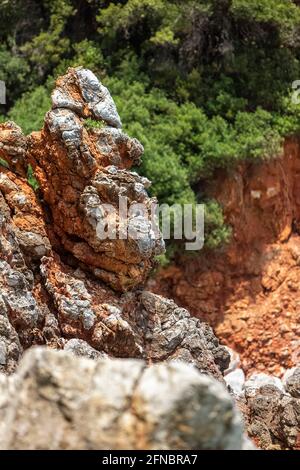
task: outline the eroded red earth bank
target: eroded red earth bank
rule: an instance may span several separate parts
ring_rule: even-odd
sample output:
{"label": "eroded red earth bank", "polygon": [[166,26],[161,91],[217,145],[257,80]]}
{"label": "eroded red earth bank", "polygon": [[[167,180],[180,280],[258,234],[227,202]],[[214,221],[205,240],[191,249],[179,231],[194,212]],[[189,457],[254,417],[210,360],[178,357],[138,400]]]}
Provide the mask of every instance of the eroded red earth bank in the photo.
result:
{"label": "eroded red earth bank", "polygon": [[232,241],[228,247],[217,253],[201,252],[197,257],[183,256],[178,259],[176,264],[160,271],[157,276],[153,287],[154,291],[172,297],[180,304],[188,308],[192,314],[211,324],[220,340],[238,352],[241,357],[241,365],[245,372],[263,371],[280,376],[284,371],[299,362],[300,354],[300,207],[300,139],[294,138],[286,142],[283,156],[271,161],[254,164],[244,164],[228,173],[219,172],[207,188],[209,194],[220,202],[224,210],[226,221],[233,229]]}

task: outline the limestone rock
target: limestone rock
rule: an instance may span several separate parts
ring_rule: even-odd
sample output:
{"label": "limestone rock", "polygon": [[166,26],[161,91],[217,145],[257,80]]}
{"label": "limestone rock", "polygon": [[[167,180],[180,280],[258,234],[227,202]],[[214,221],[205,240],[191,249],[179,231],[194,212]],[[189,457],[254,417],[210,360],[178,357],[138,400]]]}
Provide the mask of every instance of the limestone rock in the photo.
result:
{"label": "limestone rock", "polygon": [[210,371],[212,375],[221,377],[217,370],[223,371],[227,368],[229,361],[229,355],[225,348],[220,346],[210,327],[194,318],[192,318],[187,310],[178,307],[173,301],[143,290],[140,296],[140,303],[137,309],[133,310],[129,318],[134,321],[143,335],[145,346],[149,359],[154,362],[161,361],[166,359],[184,361],[196,365],[201,372]]}
{"label": "limestone rock", "polygon": [[263,373],[255,373],[250,376],[246,381],[244,385],[245,393],[247,397],[255,396],[256,392],[262,387],[267,386],[273,386],[277,389],[283,392],[283,386],[281,381],[279,378],[271,376],[267,374]]}
{"label": "limestone rock", "polygon": [[0,310],[0,370],[10,373],[14,370],[24,349],[34,344],[43,343],[43,324],[46,309],[41,306],[34,292],[34,274],[28,267],[34,259],[38,260],[40,258],[35,256],[37,246],[31,243],[27,245],[19,235],[26,233],[27,224],[36,223],[30,230],[35,230],[43,239],[41,246],[47,251],[50,245],[42,222],[36,218],[39,214],[37,207],[28,204],[27,208],[23,208],[22,217],[19,213],[17,206],[13,212],[10,211],[10,205],[14,199],[14,195],[11,200],[10,184],[15,196],[17,192],[15,185],[24,189],[30,197],[31,202],[35,200],[33,192],[22,180],[18,179],[10,172],[0,173],[0,180],[3,184],[3,176],[5,176],[5,187],[0,185]]}
{"label": "limestone rock", "polygon": [[91,347],[88,343],[83,340],[77,339],[78,338],[74,338],[67,341],[64,346],[64,351],[70,352],[76,356],[82,357],[86,357],[90,359],[97,359],[107,357],[105,353],[98,351]]}
{"label": "limestone rock", "polygon": [[27,142],[25,137],[22,132],[21,128],[13,122],[9,121],[4,124],[0,124],[0,161],[2,166],[12,169],[18,173],[22,176],[25,176],[25,158],[27,146]]}
{"label": "limestone rock", "polygon": [[291,396],[285,393],[274,385],[268,384],[261,387],[247,399],[248,413],[248,433],[255,441],[258,447],[269,450],[292,449],[300,449],[300,399]]}
{"label": "limestone rock", "polygon": [[[135,288],[142,285],[154,263],[154,256],[164,251],[164,243],[156,223],[150,224],[152,205],[156,202],[146,194],[150,182],[129,169],[139,163],[143,150],[141,143],[122,132],[120,119],[113,101],[108,91],[90,71],[81,68],[71,69],[58,79],[52,95],[52,108],[46,115],[43,129],[25,137],[19,127],[12,123],[0,125],[0,157],[4,162],[0,168],[0,325],[0,368],[8,374],[14,370],[24,350],[39,343],[93,358],[103,355],[126,358],[141,358],[148,362],[176,360],[194,363],[198,369],[223,381],[222,372],[226,367],[228,354],[219,344],[210,328],[192,317],[173,302]],[[99,224],[105,219],[109,230],[128,231],[128,238],[105,239],[99,236]],[[105,204],[116,209],[122,196],[127,202],[127,211],[124,215],[105,213]],[[27,169],[30,164],[40,188],[35,192],[27,180]],[[98,129],[85,124],[87,117],[98,121],[104,125]]]}
{"label": "limestone rock", "polygon": [[[241,448],[244,444],[240,419],[224,387],[223,371],[228,367],[229,354],[219,343],[210,327],[196,319],[172,301],[143,290],[146,279],[155,262],[155,255],[164,251],[164,242],[152,211],[157,201],[147,195],[149,181],[130,169],[139,162],[144,149],[140,143],[122,132],[120,118],[109,92],[90,71],[77,67],[58,80],[52,96],[52,108],[46,115],[43,129],[25,137],[19,127],[12,123],[0,124],[0,372],[10,377],[0,376],[0,441],[3,448],[133,448]],[[109,231],[129,232],[127,237],[102,237],[100,231],[103,219]],[[36,349],[28,353],[17,372],[16,368],[26,350],[37,345],[47,345],[48,349]],[[87,117],[103,122],[104,127],[90,129],[86,122]],[[121,198],[125,199],[127,212],[117,212]],[[33,172],[33,181],[26,178],[29,164]],[[125,359],[113,361],[106,356]],[[147,369],[148,364],[163,363]]]}
{"label": "limestone rock", "polygon": [[52,95],[52,101],[53,109],[60,108],[70,109],[82,117],[91,117],[96,120],[101,120],[110,126],[121,129],[122,125],[115,104],[108,90],[90,70],[79,67],[75,69],[69,69],[67,75],[59,78],[57,82],[57,86]]}
{"label": "limestone rock", "polygon": [[[8,380],[0,376],[0,411],[3,417],[0,432],[0,445],[2,449],[241,449],[244,444],[242,421],[235,408],[232,400],[222,385],[209,377],[201,375],[191,366],[173,363],[156,365],[148,368],[143,361],[98,359],[93,361],[85,358],[77,358],[66,353],[37,348],[27,353],[16,374]],[[5,411],[1,406],[6,403]]]}

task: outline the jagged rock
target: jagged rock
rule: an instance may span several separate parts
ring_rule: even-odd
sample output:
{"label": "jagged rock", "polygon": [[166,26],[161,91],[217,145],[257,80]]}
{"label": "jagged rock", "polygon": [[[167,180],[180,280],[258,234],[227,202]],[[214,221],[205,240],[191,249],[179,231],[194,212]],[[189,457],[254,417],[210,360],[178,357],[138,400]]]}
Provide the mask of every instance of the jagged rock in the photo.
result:
{"label": "jagged rock", "polygon": [[233,402],[223,386],[211,378],[201,375],[192,366],[170,363],[147,367],[142,361],[130,360],[114,360],[102,359],[94,361],[83,358],[77,358],[66,353],[37,348],[27,353],[15,376],[8,380],[0,376],[0,412],[2,417],[0,431],[0,448],[5,449],[223,449],[241,449],[244,443],[242,421],[234,406]]}
{"label": "jagged rock", "polygon": [[[53,220],[53,228],[65,249],[70,252],[89,270],[97,277],[117,290],[124,291],[144,282],[153,264],[154,256],[164,251],[164,243],[158,228],[152,215],[156,200],[148,197],[146,190],[150,184],[148,180],[129,170],[131,166],[138,164],[144,148],[136,139],[131,139],[120,130],[119,119],[114,105],[109,95],[91,72],[81,68],[69,69],[67,74],[58,80],[53,96],[53,109],[45,116],[45,126],[41,133],[34,133],[29,139],[29,149],[28,156],[40,184],[44,199],[50,207]],[[83,118],[89,117],[105,121],[111,126],[100,129],[88,129],[84,124]],[[120,197],[126,205],[126,212],[119,213]],[[108,237],[107,229],[112,231]],[[115,234],[122,233],[121,237]]]}
{"label": "jagged rock", "polygon": [[210,327],[191,317],[187,311],[178,307],[174,302],[146,291],[130,293],[118,297],[106,287],[100,294],[100,285],[94,280],[85,278],[77,279],[71,269],[66,270],[63,265],[53,258],[42,258],[41,269],[47,291],[51,296],[56,307],[60,326],[65,337],[83,339],[95,349],[117,357],[140,357],[152,362],[174,359],[190,362],[196,365],[199,370],[210,374],[222,380],[221,372],[227,367],[229,356],[225,348],[220,346]]}
{"label": "jagged rock", "polygon": [[273,386],[277,389],[283,392],[283,386],[281,381],[279,378],[271,376],[267,374],[263,373],[255,373],[250,376],[246,381],[244,385],[245,393],[247,397],[249,397],[254,396],[259,389],[264,386]]}
{"label": "jagged rock", "polygon": [[[110,94],[91,72],[81,68],[68,70],[66,75],[58,79],[52,97],[52,109],[46,114],[44,129],[26,138],[18,127],[11,122],[0,126],[0,156],[10,167],[0,167],[0,214],[1,218],[0,247],[0,284],[3,315],[8,333],[0,339],[0,369],[11,373],[24,350],[35,344],[46,344],[54,348],[71,350],[76,354],[96,357],[98,353],[119,357],[142,358],[149,362],[175,359],[194,363],[200,370],[222,380],[222,372],[227,366],[228,354],[219,344],[210,328],[191,318],[188,312],[170,301],[139,290],[121,296],[116,291],[128,291],[145,280],[153,264],[154,256],[165,248],[160,232],[151,226],[148,219],[154,200],[147,196],[150,181],[129,170],[131,166],[139,163],[144,148],[139,142],[123,133],[119,116]],[[117,209],[120,197],[126,198],[128,213],[108,219],[108,229],[116,222],[116,228],[139,234],[137,238],[105,240],[98,237],[98,224],[106,214],[102,212],[105,203]],[[37,194],[26,180],[28,164],[32,168],[40,185]],[[104,122],[109,126],[92,129],[84,124],[87,117]],[[142,204],[148,214],[133,210],[136,203]]]}
{"label": "jagged rock", "polygon": [[0,174],[1,207],[1,213],[6,215],[6,220],[13,225],[14,236],[24,257],[30,266],[35,261],[37,261],[50,252],[51,248],[43,219],[43,210],[39,204],[32,188],[22,179],[14,174],[10,171],[3,169]]}
{"label": "jagged rock", "polygon": [[79,67],[75,69],[69,69],[67,75],[59,78],[57,81],[57,85],[52,95],[52,101],[53,109],[59,108],[70,109],[82,117],[86,118],[90,117],[96,120],[101,120],[110,126],[118,128],[123,127],[114,102],[107,88],[103,86],[96,76],[89,70]]}
{"label": "jagged rock", "polygon": [[[16,331],[9,321],[7,317],[2,314],[2,311],[0,314],[0,371],[3,372],[4,371],[10,373],[14,371],[23,351],[20,342],[18,335]],[[2,307],[3,299],[0,297],[0,310]]]}
{"label": "jagged rock", "polygon": [[[244,418],[246,429],[249,435],[259,448],[267,450],[277,450],[300,449],[300,399],[296,396],[300,381],[297,372],[297,368],[293,368],[292,370],[288,371],[282,381],[277,377],[272,376],[262,373],[252,375],[245,382],[245,377],[244,373],[240,368],[225,374],[224,379],[233,395]],[[287,383],[290,379],[290,391]]]}
{"label": "jagged rock", "polygon": [[249,434],[260,448],[271,450],[278,449],[300,449],[300,399],[297,399],[287,394],[272,384],[267,384],[255,390],[247,400],[248,414],[248,425],[247,429]]}
{"label": "jagged rock", "polygon": [[74,338],[67,341],[64,346],[64,350],[68,352],[70,352],[76,356],[82,357],[86,357],[90,359],[97,359],[107,357],[105,353],[98,351],[93,348],[86,342],[82,340],[75,338]]}
{"label": "jagged rock", "polygon": [[284,385],[286,390],[289,394],[295,398],[296,398],[300,399],[300,365],[299,367],[295,367],[291,374],[286,378]]}
{"label": "jagged rock", "polygon": [[[34,208],[24,209],[24,220],[22,220],[17,207],[12,213],[12,219],[9,203],[12,204],[9,193],[1,185],[0,190],[0,325],[1,362],[0,369],[9,372],[14,370],[24,348],[36,343],[43,343],[42,334],[44,312],[34,294],[34,274],[27,266],[26,259],[30,265],[28,258],[32,253],[31,260],[36,256],[36,246],[31,244],[25,246],[20,239],[20,233],[25,233],[26,228],[30,221],[37,224],[31,230],[41,230],[48,248],[50,245],[41,222],[35,219]],[[0,181],[3,181],[3,174],[14,185],[14,175],[9,172],[0,174]],[[30,186],[23,189],[33,197]],[[17,181],[25,186],[25,182]]]}
{"label": "jagged rock", "polygon": [[[91,72],[79,68],[71,70],[58,80],[52,97],[53,107],[46,115],[44,129],[26,138],[12,122],[0,126],[0,233],[0,371],[10,375],[14,371],[24,351],[34,345],[47,345],[53,349],[66,350],[60,354],[38,350],[28,355],[19,371],[7,379],[0,375],[0,431],[3,446],[9,448],[80,448],[119,448],[123,445],[140,448],[145,444],[149,448],[198,447],[241,448],[242,436],[239,420],[222,385],[215,384],[208,376],[212,376],[224,383],[222,372],[228,367],[229,354],[219,343],[210,327],[191,317],[188,311],[179,307],[172,301],[143,290],[143,285],[154,263],[154,256],[164,251],[164,243],[156,222],[150,223],[154,201],[146,193],[151,182],[129,169],[139,162],[143,149],[140,143],[124,134],[116,108],[108,92]],[[99,236],[99,222],[107,220],[107,230],[128,230],[130,237],[106,239]],[[105,121],[110,126],[92,130],[84,124],[87,117]],[[126,200],[128,212],[111,215],[105,204],[117,209],[121,196]],[[127,362],[96,361],[106,356],[144,360]],[[27,181],[27,169],[30,164],[39,185]],[[165,361],[165,365],[146,369],[146,364]],[[192,363],[195,369],[186,368],[181,362]],[[207,376],[199,376],[196,368]]]}
{"label": "jagged rock", "polygon": [[224,347],[220,346],[218,340],[214,335],[212,329],[207,325],[190,316],[187,310],[178,307],[173,301],[146,291],[140,295],[140,302],[138,308],[131,311],[129,318],[137,325],[138,329],[142,332],[148,357],[153,362],[165,360],[182,360],[196,365],[200,371],[210,371],[213,375],[218,376],[218,367],[222,372],[227,368],[229,361],[229,355]]}
{"label": "jagged rock", "polygon": [[2,161],[2,166],[12,169],[22,176],[26,176],[25,165],[25,158],[27,146],[27,142],[25,137],[22,132],[21,128],[13,122],[9,121],[4,124],[0,124],[0,158]]}
{"label": "jagged rock", "polygon": [[288,371],[282,381],[278,378],[263,373],[255,374],[248,378],[241,389],[240,384],[236,387],[232,385],[230,375],[240,370],[240,369],[225,375],[225,382],[230,386],[236,398],[240,409],[244,416],[247,430],[249,435],[255,442],[258,447],[267,450],[296,449],[300,449],[300,400],[297,394],[300,382],[297,368],[293,368],[292,370]]}
{"label": "jagged rock", "polygon": [[103,159],[105,159],[105,166],[113,165],[113,166],[129,168],[132,164],[135,165],[140,163],[140,158],[144,151],[143,147],[137,139],[130,138],[119,129],[111,127],[105,127],[100,129],[94,128],[92,132],[92,137]]}

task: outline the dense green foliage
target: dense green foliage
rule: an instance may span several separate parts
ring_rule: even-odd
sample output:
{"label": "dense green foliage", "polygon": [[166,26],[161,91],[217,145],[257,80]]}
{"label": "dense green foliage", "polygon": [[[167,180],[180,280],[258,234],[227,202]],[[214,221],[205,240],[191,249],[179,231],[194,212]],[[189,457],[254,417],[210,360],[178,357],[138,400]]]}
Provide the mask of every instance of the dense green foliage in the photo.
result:
{"label": "dense green foliage", "polygon": [[0,80],[5,80],[8,91],[8,105],[0,109],[2,117],[13,119],[28,133],[41,127],[44,114],[49,107],[49,92],[57,75],[64,73],[68,66],[81,65],[92,69],[110,89],[116,102],[126,131],[140,140],[145,148],[145,156],[140,171],[153,181],[152,192],[162,202],[177,203],[206,201],[206,245],[214,249],[230,237],[230,229],[225,226],[221,210],[216,202],[207,200],[202,188],[205,180],[212,177],[216,168],[231,168],[237,161],[267,158],[280,154],[283,136],[300,131],[300,105],[291,104],[292,82],[300,78],[300,2],[289,0],[27,0],[0,0]]}

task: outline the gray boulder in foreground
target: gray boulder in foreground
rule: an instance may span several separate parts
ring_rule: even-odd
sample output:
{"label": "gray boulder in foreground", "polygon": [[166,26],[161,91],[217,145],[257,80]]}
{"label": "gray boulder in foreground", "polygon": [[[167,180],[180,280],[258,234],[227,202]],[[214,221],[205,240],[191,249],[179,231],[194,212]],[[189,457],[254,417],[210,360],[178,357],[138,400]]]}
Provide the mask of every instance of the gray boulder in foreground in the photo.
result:
{"label": "gray boulder in foreground", "polygon": [[28,349],[15,374],[9,377],[0,374],[0,449],[184,449],[241,449],[244,445],[242,420],[230,396],[223,385],[211,377],[201,374],[192,366],[174,362],[157,364],[149,367],[141,360],[125,359],[101,359],[93,360],[75,356],[65,351],[56,351],[42,347]]}

